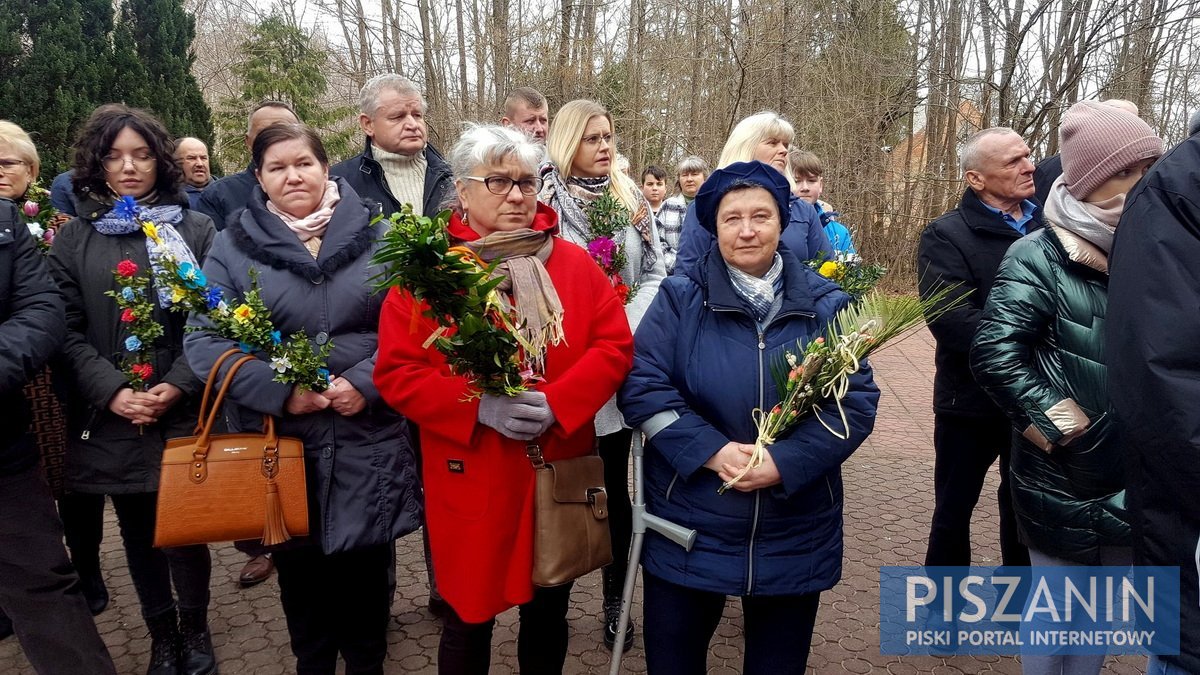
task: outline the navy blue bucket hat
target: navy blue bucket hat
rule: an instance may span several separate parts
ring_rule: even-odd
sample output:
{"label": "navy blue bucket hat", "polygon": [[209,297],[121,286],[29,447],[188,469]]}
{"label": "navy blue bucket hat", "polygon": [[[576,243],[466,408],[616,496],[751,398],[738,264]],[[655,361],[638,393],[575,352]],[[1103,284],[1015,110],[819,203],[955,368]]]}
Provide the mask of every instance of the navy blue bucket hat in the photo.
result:
{"label": "navy blue bucket hat", "polygon": [[790,186],[786,178],[780,171],[760,161],[733,163],[726,167],[715,170],[703,184],[696,195],[696,214],[701,226],[712,234],[716,235],[716,215],[721,199],[733,188],[756,187],[767,190],[774,198],[778,206],[781,228],[786,227],[790,219]]}

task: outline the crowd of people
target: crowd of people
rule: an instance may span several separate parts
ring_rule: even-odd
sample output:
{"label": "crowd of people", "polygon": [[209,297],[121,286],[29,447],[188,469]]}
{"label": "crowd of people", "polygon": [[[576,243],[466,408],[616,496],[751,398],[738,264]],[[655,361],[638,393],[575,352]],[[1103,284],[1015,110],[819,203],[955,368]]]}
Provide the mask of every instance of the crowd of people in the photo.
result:
{"label": "crowd of people", "polygon": [[[852,233],[824,196],[824,166],[816,154],[795,147],[795,130],[783,116],[764,110],[735,125],[715,165],[689,155],[668,172],[650,165],[636,178],[623,169],[614,117],[595,100],[566,101],[551,117],[546,97],[527,87],[511,92],[498,124],[470,124],[445,155],[429,143],[423,92],[398,74],[368,80],[358,100],[364,151],[332,165],[321,138],[285,102],[264,101],[250,112],[244,141],[252,159],[243,171],[215,180],[201,139],[173,137],[152,114],[115,103],[99,107],[81,126],[72,167],[50,183],[54,216],[27,227],[40,164],[30,130],[0,120],[0,392],[6,406],[0,439],[0,634],[14,631],[38,673],[115,673],[92,618],[109,604],[99,557],[106,497],[112,504],[151,645],[148,675],[211,675],[219,670],[207,617],[212,566],[208,546],[154,547],[160,459],[168,439],[192,435],[204,381],[230,372],[220,355],[239,346],[203,314],[171,312],[171,292],[156,285],[146,301],[159,332],[142,345],[118,303],[114,269],[128,260],[144,271],[161,267],[163,255],[201,267],[208,283],[232,299],[257,289],[277,329],[328,347],[328,386],[321,391],[279,381],[277,364],[256,358],[231,376],[223,424],[231,431],[258,431],[265,415],[305,447],[310,534],[276,546],[237,542],[248,559],[239,579],[249,586],[276,572],[298,674],[382,674],[396,577],[395,540],[422,530],[431,612],[441,618],[439,673],[488,673],[496,615],[519,606],[517,658],[523,674],[564,671],[572,585],[534,585],[534,470],[526,447],[536,443],[548,463],[597,453],[603,460],[613,563],[603,568],[602,640],[615,647],[633,526],[628,474],[631,446],[644,438],[646,508],[698,534],[690,551],[650,532],[645,545],[642,633],[651,674],[699,674],[728,597],[742,602],[746,673],[804,673],[822,592],[839,583],[842,563],[842,465],[872,431],[880,393],[867,362],[851,375],[841,396],[843,435],[810,417],[767,447],[761,465],[749,465],[756,435],[750,411],[776,405],[769,365],[796,344],[816,340],[853,299],[806,262],[857,255]],[[1168,151],[1126,101],[1078,102],[1062,119],[1060,154],[1037,178],[1027,145],[1011,128],[984,129],[967,138],[959,154],[967,189],[958,207],[927,225],[919,241],[920,294],[929,298],[952,286],[962,303],[929,322],[936,343],[934,512],[926,565],[969,565],[971,517],[990,466],[1000,458],[1001,546],[1005,565],[1179,565],[1184,597],[1196,600],[1200,520],[1191,392],[1200,361],[1190,349],[1199,286],[1186,257],[1200,246],[1200,135]],[[411,289],[374,290],[387,215],[406,207],[425,217],[449,208],[448,237],[493,267],[516,324],[541,336],[536,386],[513,396],[478,395],[427,338],[438,328]],[[49,366],[66,421],[63,485],[52,495],[37,462],[51,450],[33,430],[25,386]],[[1200,602],[1183,602],[1184,653],[1150,661],[1162,675],[1200,672]],[[597,264],[595,208],[619,213],[617,270]],[[1098,673],[1104,657],[1027,657],[1026,673]],[[132,338],[150,366],[136,385],[121,366]],[[154,242],[129,209],[156,224]]]}

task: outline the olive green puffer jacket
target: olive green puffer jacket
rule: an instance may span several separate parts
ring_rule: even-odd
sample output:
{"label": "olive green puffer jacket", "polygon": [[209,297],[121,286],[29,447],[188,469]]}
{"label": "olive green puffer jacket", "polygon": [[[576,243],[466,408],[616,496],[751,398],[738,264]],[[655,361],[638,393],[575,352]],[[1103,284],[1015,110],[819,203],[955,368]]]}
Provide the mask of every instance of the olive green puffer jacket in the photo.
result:
{"label": "olive green puffer jacket", "polygon": [[1098,546],[1132,545],[1125,499],[1121,450],[1110,418],[1104,349],[1107,296],[1107,255],[1097,247],[1057,225],[1049,226],[1014,243],[1004,258],[987,301],[969,358],[976,380],[1005,411],[1021,435],[1012,451],[1011,482],[1022,542],[1041,553],[1086,564],[1099,564]]}

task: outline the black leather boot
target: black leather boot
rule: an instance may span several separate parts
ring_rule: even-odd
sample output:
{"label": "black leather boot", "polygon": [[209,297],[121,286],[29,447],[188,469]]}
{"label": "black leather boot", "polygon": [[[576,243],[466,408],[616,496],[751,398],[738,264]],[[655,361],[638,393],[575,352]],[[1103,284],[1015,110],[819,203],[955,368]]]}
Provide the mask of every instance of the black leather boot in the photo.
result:
{"label": "black leather boot", "polygon": [[210,632],[208,628],[206,609],[194,610],[182,609],[180,613],[180,629],[182,644],[182,666],[180,672],[186,675],[216,675],[218,671]]}
{"label": "black leather boot", "polygon": [[[610,650],[614,648],[619,626],[624,578],[624,570],[618,570],[615,563],[602,568],[602,581],[604,621],[604,643]],[[635,625],[630,615],[624,641],[624,650],[629,650],[633,644]]]}
{"label": "black leather boot", "polygon": [[180,675],[181,671],[179,667],[180,641],[176,610],[173,608],[168,611],[152,617],[147,617],[146,621],[152,640],[149,666],[147,670],[147,675]]}
{"label": "black leather boot", "polygon": [[109,594],[98,565],[93,569],[77,568],[80,578],[82,592],[93,616],[100,614],[108,607],[110,599]]}

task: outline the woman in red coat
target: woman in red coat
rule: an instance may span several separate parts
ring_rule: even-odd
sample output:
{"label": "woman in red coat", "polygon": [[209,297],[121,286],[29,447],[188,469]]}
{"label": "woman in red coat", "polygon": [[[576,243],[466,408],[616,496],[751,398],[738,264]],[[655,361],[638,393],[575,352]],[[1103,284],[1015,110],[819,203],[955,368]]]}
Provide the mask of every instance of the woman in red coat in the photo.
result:
{"label": "woman in red coat", "polygon": [[423,344],[436,327],[408,292],[394,288],[383,307],[375,382],[384,399],[420,427],[427,522],[439,589],[454,611],[445,621],[439,652],[439,673],[487,673],[494,616],[519,604],[518,659],[522,673],[561,673],[567,649],[566,613],[571,585],[535,589],[531,581],[533,549],[533,469],[525,453],[526,442],[537,438],[547,461],[586,455],[594,451],[594,415],[620,386],[632,365],[632,338],[622,305],[605,275],[584,250],[555,236],[558,222],[554,211],[535,200],[542,183],[536,169],[543,150],[515,131],[493,125],[469,128],[450,155],[458,198],[449,227],[450,235],[490,259],[495,256],[504,261],[499,269],[508,276],[512,296],[536,299],[515,309],[526,323],[546,326],[550,335],[561,320],[561,341],[547,340],[542,384],[513,398],[486,395],[468,402],[468,380],[452,374],[440,352]]}

